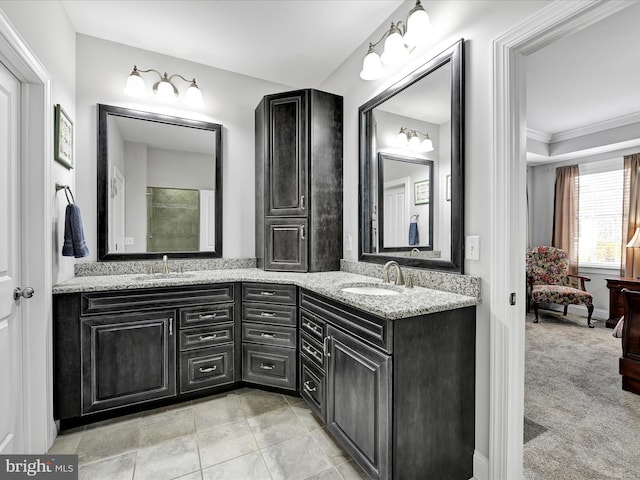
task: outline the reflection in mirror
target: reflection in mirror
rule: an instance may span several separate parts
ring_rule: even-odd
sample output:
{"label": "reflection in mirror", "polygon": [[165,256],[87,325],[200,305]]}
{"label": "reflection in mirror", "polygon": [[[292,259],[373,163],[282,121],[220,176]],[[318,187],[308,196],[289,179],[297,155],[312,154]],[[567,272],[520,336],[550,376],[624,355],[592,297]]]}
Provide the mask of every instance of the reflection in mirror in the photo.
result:
{"label": "reflection in mirror", "polygon": [[378,152],[378,196],[377,205],[380,205],[378,217],[378,225],[372,232],[374,236],[373,244],[378,246],[378,252],[402,252],[413,251],[418,257],[425,254],[420,252],[429,252],[430,257],[438,257],[440,252],[433,252],[433,216],[434,198],[432,185],[433,173],[433,161],[420,158],[415,156],[411,157]]}
{"label": "reflection in mirror", "polygon": [[462,273],[463,203],[463,146],[462,142],[463,94],[462,59],[463,39],[391,87],[360,107],[360,260],[383,263],[393,258],[400,264]]}
{"label": "reflection in mirror", "polygon": [[222,250],[221,213],[222,209],[221,168],[221,125],[98,104],[98,240],[99,260],[115,260],[157,258],[159,254],[170,253],[173,258],[201,257],[220,257]]}

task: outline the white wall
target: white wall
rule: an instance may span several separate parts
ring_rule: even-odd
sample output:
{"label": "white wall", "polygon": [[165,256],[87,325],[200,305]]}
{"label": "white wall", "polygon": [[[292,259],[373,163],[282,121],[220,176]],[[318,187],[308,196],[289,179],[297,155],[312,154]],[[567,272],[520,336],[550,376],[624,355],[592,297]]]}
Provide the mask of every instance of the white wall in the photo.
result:
{"label": "white wall", "polygon": [[[255,209],[253,192],[254,176],[254,109],[264,95],[293,89],[285,86],[148,51],[79,34],[77,38],[77,136],[76,149],[78,161],[76,198],[82,207],[86,238],[92,254],[85,260],[96,261],[97,237],[96,200],[97,103],[120,106],[223,124],[223,179],[223,257],[254,257],[254,213]],[[135,64],[141,69],[151,68],[197,78],[206,106],[196,111],[189,109],[178,101],[170,107],[150,96],[140,100],[129,97],[123,92],[126,79]],[[152,82],[152,76],[143,76],[149,86]]]}
{"label": "white wall", "polygon": [[[52,103],[50,111],[53,116],[54,104],[60,104],[77,127],[75,110],[76,68],[75,59],[76,35],[60,2],[45,1],[0,1],[0,7],[52,78],[51,85]],[[52,155],[50,159],[51,165],[50,196],[52,204],[52,218],[45,220],[52,223],[52,236],[51,243],[53,251],[52,282],[56,284],[73,276],[74,262],[73,257],[62,257],[61,253],[64,233],[64,214],[67,201],[62,191],[57,194],[54,187],[56,182],[71,186],[75,195],[74,170],[69,170],[54,160]]]}
{"label": "white wall", "polygon": [[[481,455],[489,457],[489,358],[490,278],[491,212],[490,195],[486,194],[488,188],[500,188],[500,184],[492,187],[491,130],[492,41],[549,3],[545,1],[468,1],[429,2],[424,4],[430,15],[433,28],[432,40],[428,46],[418,49],[413,56],[413,60],[394,69],[377,81],[367,82],[360,79],[359,74],[368,44],[363,43],[320,87],[326,90],[343,95],[345,116],[344,139],[344,233],[357,238],[358,228],[358,107],[387,87],[394,83],[461,38],[465,38],[465,103],[465,235],[480,235],[480,261],[465,261],[465,273],[481,277],[483,303],[477,309],[476,402],[476,448]],[[367,41],[379,38],[391,22],[405,17],[414,4],[413,0],[407,0]],[[357,250],[344,251],[344,258],[357,260]]]}

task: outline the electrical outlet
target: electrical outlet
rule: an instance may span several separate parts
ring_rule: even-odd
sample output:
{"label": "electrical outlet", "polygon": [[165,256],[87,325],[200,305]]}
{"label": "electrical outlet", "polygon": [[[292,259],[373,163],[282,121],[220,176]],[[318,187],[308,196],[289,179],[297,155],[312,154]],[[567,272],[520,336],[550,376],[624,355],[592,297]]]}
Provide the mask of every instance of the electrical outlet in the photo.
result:
{"label": "electrical outlet", "polygon": [[465,255],[465,259],[470,260],[479,260],[480,258],[479,244],[480,240],[479,236],[467,236],[466,238]]}
{"label": "electrical outlet", "polygon": [[134,245],[134,238],[132,237],[125,237],[124,242],[125,245]]}
{"label": "electrical outlet", "polygon": [[348,233],[349,234],[345,234],[344,243],[345,241],[345,250],[348,251],[352,251],[352,235]]}

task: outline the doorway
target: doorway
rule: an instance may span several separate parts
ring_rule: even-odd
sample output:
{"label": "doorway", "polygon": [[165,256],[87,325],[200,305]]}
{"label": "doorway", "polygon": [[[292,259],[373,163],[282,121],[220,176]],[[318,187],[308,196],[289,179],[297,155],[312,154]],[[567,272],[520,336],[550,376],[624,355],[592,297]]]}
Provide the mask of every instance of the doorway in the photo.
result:
{"label": "doorway", "polygon": [[524,362],[524,303],[525,299],[524,262],[526,247],[526,203],[524,194],[526,183],[526,79],[524,57],[562,38],[588,26],[628,6],[632,2],[568,2],[556,1],[493,42],[493,76],[492,95],[493,143],[492,218],[492,241],[490,337],[490,404],[489,461],[485,478],[523,478]]}

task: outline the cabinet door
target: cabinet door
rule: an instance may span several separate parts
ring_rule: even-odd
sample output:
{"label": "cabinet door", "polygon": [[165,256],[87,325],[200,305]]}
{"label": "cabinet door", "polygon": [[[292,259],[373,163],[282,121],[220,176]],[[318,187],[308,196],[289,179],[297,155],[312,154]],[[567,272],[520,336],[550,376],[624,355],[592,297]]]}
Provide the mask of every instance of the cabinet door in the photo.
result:
{"label": "cabinet door", "polygon": [[389,479],[391,475],[391,423],[392,419],[391,402],[391,357],[328,325],[327,330],[328,355],[327,373],[327,425],[329,430],[345,449],[372,479]]}
{"label": "cabinet door", "polygon": [[307,230],[307,223],[306,219],[286,219],[267,219],[265,223],[266,231],[266,247],[265,270],[300,272],[306,272],[308,268],[308,253]]}
{"label": "cabinet door", "polygon": [[308,134],[307,105],[306,94],[303,90],[282,96],[277,96],[270,99],[268,103],[268,119],[269,129],[267,161],[265,167],[265,216],[305,216],[307,211],[308,195]]}
{"label": "cabinet door", "polygon": [[83,413],[87,413],[152,400],[174,396],[176,392],[176,366],[175,345],[176,313],[174,309],[165,311],[136,314],[104,315],[81,318],[82,369],[83,397]]}

